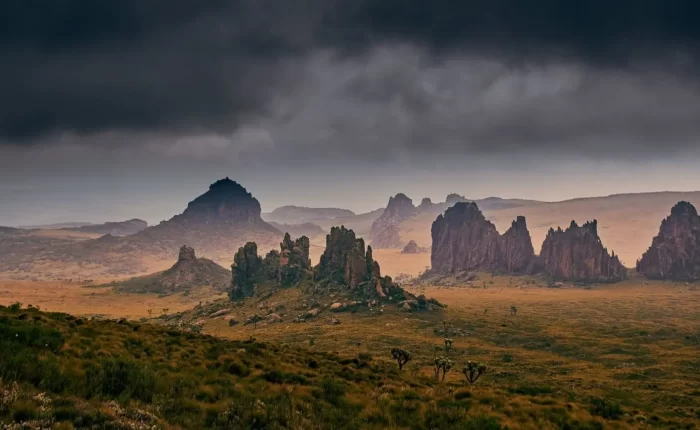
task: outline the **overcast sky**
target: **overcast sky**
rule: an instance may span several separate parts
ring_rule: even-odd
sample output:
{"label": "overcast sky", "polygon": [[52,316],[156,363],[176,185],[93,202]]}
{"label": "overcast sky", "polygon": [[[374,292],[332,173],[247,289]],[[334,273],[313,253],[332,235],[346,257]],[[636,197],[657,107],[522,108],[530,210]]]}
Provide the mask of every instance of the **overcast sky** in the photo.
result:
{"label": "overcast sky", "polygon": [[0,225],[71,221],[100,221],[139,217],[154,223],[176,214],[215,180],[228,175],[251,191],[267,211],[284,204],[345,207],[360,212],[384,206],[389,196],[403,191],[417,202],[427,196],[438,202],[452,191],[474,198],[497,196],[552,200],[627,192],[700,189],[700,62],[700,3],[695,0],[518,0],[460,1],[422,0],[131,0],[79,1],[7,0],[0,7]]}

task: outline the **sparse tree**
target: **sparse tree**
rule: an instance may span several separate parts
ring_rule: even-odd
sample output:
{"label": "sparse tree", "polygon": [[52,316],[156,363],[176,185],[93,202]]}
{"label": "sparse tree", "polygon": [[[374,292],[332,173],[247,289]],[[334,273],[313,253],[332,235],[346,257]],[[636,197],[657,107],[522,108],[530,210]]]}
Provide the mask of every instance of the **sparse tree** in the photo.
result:
{"label": "sparse tree", "polygon": [[[446,373],[449,372],[453,365],[453,362],[448,357],[442,356],[434,359],[434,372],[436,380],[445,380]],[[442,372],[442,377],[439,376]]]}
{"label": "sparse tree", "polygon": [[147,310],[149,317],[151,317],[153,312],[153,309],[150,308],[148,309]]}
{"label": "sparse tree", "polygon": [[165,315],[167,315],[168,311],[169,313],[169,308],[163,308],[162,310],[162,314]]}
{"label": "sparse tree", "polygon": [[467,365],[463,367],[462,372],[467,380],[470,384],[474,384],[479,378],[487,370],[486,365],[476,362],[468,361]]}
{"label": "sparse tree", "polygon": [[444,350],[446,355],[450,353],[448,352],[451,350],[453,342],[453,339],[449,338],[445,338],[444,341]]}
{"label": "sparse tree", "polygon": [[512,315],[516,315],[517,313],[517,307],[514,305],[513,304],[510,308],[510,314]]}
{"label": "sparse tree", "polygon": [[396,360],[400,371],[406,363],[410,361],[412,357],[410,353],[402,349],[398,348],[393,348],[391,351],[392,357]]}
{"label": "sparse tree", "polygon": [[438,357],[438,352],[442,352],[444,351],[444,347],[441,345],[436,345],[435,344],[434,349],[433,359],[436,359],[437,355]]}

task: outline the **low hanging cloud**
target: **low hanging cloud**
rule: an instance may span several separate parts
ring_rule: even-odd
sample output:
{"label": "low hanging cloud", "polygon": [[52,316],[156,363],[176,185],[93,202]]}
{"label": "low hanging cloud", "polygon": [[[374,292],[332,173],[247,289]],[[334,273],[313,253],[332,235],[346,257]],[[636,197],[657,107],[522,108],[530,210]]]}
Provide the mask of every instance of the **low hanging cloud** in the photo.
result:
{"label": "low hanging cloud", "polygon": [[0,5],[0,95],[0,151],[37,151],[39,147],[75,148],[85,156],[106,151],[127,156],[272,164],[284,161],[357,160],[374,163],[419,160],[437,154],[456,158],[507,153],[599,157],[640,157],[678,155],[694,150],[700,138],[700,87],[696,72],[700,30],[690,18],[700,13],[700,5],[690,0],[637,2],[570,1],[552,0],[512,1],[317,0],[299,1],[248,0],[199,2],[122,0],[96,5],[78,0],[57,3],[28,0]]}

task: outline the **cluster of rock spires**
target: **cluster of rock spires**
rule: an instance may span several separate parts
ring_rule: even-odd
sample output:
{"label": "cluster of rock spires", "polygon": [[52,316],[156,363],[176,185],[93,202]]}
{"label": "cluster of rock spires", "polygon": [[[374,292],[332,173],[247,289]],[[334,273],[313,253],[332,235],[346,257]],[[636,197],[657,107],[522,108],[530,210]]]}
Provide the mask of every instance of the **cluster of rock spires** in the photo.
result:
{"label": "cluster of rock spires", "polygon": [[459,202],[468,201],[465,197],[454,193],[447,196],[445,203],[433,203],[430,198],[423,198],[421,202],[417,207],[413,205],[413,201],[403,193],[399,193],[390,199],[382,215],[374,221],[371,228],[370,235],[371,245],[378,249],[389,248],[400,248],[404,245],[400,238],[400,224],[405,221],[419,214],[438,212]]}
{"label": "cluster of rock spires", "polygon": [[659,232],[653,239],[650,247],[637,262],[636,270],[651,279],[666,279],[680,281],[695,281],[700,280],[700,218],[695,207],[687,202],[679,202],[672,208],[669,216],[662,221]]}
{"label": "cluster of rock spires", "polygon": [[518,274],[528,274],[543,272],[552,278],[576,281],[605,282],[614,282],[626,278],[626,271],[616,256],[611,256],[603,246],[597,233],[597,222],[593,221],[580,227],[573,222],[567,230],[550,230],[544,243],[539,258],[535,255],[525,217],[519,216],[504,234],[500,235],[493,224],[487,220],[474,202],[465,203],[459,202],[447,210],[444,215],[438,216],[431,229],[432,241],[432,250],[431,261],[433,273],[456,273],[468,271],[488,271]]}
{"label": "cluster of rock spires", "polygon": [[258,286],[266,284],[270,286],[289,287],[309,283],[319,288],[339,289],[356,298],[377,299],[413,300],[418,308],[437,303],[419,299],[406,292],[388,276],[382,276],[379,263],[373,259],[371,246],[366,247],[363,239],[357,237],[352,230],[341,226],[332,228],[326,239],[326,248],[320,259],[319,264],[312,269],[309,257],[309,240],[305,236],[293,241],[287,233],[281,245],[281,252],[271,251],[263,259],[257,254],[257,244],[250,242],[240,248],[234,258],[231,294],[232,300],[240,300],[254,295]]}

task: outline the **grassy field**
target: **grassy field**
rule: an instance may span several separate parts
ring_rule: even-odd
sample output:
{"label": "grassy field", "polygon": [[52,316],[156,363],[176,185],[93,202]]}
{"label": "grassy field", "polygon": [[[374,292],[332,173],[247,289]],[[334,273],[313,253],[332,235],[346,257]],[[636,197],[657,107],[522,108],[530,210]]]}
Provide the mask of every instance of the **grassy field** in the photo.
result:
{"label": "grassy field", "polygon": [[[620,284],[550,288],[545,278],[481,275],[469,285],[446,287],[419,284],[408,289],[435,298],[449,307],[435,312],[410,313],[390,304],[382,310],[332,313],[327,307],[338,298],[326,297],[320,300],[324,312],[305,323],[292,323],[293,318],[307,310],[311,300],[296,289],[283,290],[264,300],[255,297],[239,306],[204,290],[198,297],[116,294],[109,288],[90,288],[74,282],[0,282],[0,305],[17,302],[81,316],[140,319],[151,316],[156,324],[122,323],[84,319],[78,326],[74,318],[47,314],[34,310],[12,311],[0,308],[0,324],[45,326],[60,333],[60,348],[47,352],[28,345],[42,359],[57,363],[58,378],[78,381],[77,385],[53,385],[37,376],[34,370],[7,371],[12,349],[29,347],[23,344],[0,348],[0,394],[10,392],[16,380],[23,396],[9,405],[0,404],[0,420],[8,423],[25,413],[36,419],[51,419],[35,396],[41,393],[74,409],[58,428],[79,428],[86,422],[110,421],[108,428],[310,428],[469,429],[514,428],[547,429],[652,428],[697,428],[700,414],[700,286],[648,281],[635,277]],[[103,375],[114,362],[126,361],[129,370],[160,381],[151,387],[101,388],[89,388],[88,369],[98,365]],[[429,254],[403,255],[397,249],[374,252],[385,274],[419,273],[429,261]],[[448,321],[448,336],[454,341],[449,356],[454,365],[443,382],[434,381],[435,346],[444,344],[444,321]],[[163,327],[163,308],[170,314],[181,312],[202,328],[203,336]],[[269,407],[263,415],[238,411],[242,419],[237,425],[225,420],[234,404],[257,398]],[[487,371],[475,385],[468,384],[460,371],[469,360],[485,363]],[[251,314],[279,313],[283,322],[242,325]],[[391,348],[407,349],[413,357],[400,373],[391,357]],[[145,427],[112,425],[121,421],[133,424],[133,416],[150,416]],[[148,389],[154,396],[124,398],[126,392]]]}
{"label": "grassy field", "polygon": [[201,302],[205,302],[226,296],[207,289],[202,289],[197,293],[186,297],[180,294],[162,297],[152,294],[118,294],[113,292],[111,288],[91,288],[79,283],[52,281],[41,282],[19,281],[0,281],[0,305],[9,305],[17,302],[53,312],[64,312],[81,316],[94,316],[112,318],[139,318],[149,316],[149,308],[152,315],[161,315],[164,308],[171,312],[180,312],[192,308]]}
{"label": "grassy field", "polygon": [[[474,287],[422,287],[413,292],[436,298],[449,306],[444,312],[411,314],[389,306],[383,314],[325,312],[315,320],[300,324],[291,323],[288,317],[281,323],[229,327],[224,316],[204,322],[204,332],[220,337],[240,340],[253,336],[259,340],[285,345],[307,345],[310,349],[350,355],[369,353],[383,361],[390,362],[389,349],[398,347],[411,351],[416,358],[406,366],[406,374],[428,378],[433,372],[432,363],[434,346],[443,343],[443,318],[451,323],[454,345],[451,353],[457,369],[471,359],[487,364],[488,372],[473,390],[485,399],[488,411],[513,428],[564,428],[556,416],[562,411],[578,420],[591,420],[591,404],[603,399],[610,411],[600,413],[617,418],[606,423],[610,428],[631,426],[664,428],[692,426],[700,420],[700,290],[690,285],[646,281],[635,279],[619,284],[585,288],[580,287],[548,288],[543,280],[535,278],[516,278],[481,275]],[[266,306],[294,315],[297,304],[305,300],[296,290],[288,290],[267,301]],[[254,302],[231,310],[229,317],[240,320],[261,310]],[[459,372],[450,372],[445,379],[456,388],[465,385],[464,378]],[[341,320],[339,325],[330,324],[332,317]],[[511,306],[516,306],[517,314],[511,315]]]}

